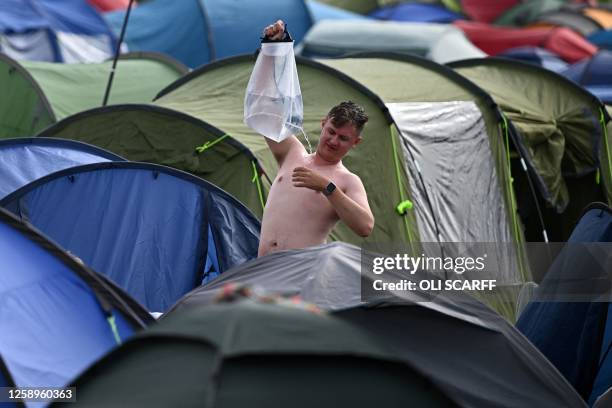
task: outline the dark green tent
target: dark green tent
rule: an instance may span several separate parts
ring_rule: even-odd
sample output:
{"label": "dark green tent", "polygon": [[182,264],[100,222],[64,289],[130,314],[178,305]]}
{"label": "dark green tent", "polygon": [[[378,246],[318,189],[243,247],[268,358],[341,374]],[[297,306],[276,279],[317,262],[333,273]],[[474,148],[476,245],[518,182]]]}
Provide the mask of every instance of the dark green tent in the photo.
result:
{"label": "dark green tent", "polygon": [[[16,61],[0,53],[0,88],[3,92],[3,96],[0,100],[0,138],[7,138],[31,136],[55,122],[78,112],[98,106],[102,104],[112,63],[108,62],[92,64],[65,64],[29,61]],[[124,54],[118,63],[110,96],[109,103],[149,102],[159,90],[188,71],[183,65],[161,54],[148,53]]]}
{"label": "dark green tent", "polygon": [[[612,201],[611,144],[605,128],[610,118],[604,106],[596,97],[569,80],[553,72],[536,66],[515,61],[496,58],[462,60],[448,65],[489,93],[500,107],[516,131],[518,147],[526,161],[524,165],[530,168],[535,187],[541,196],[546,229],[551,241],[565,241],[585,206],[594,201]],[[527,227],[528,240],[542,240],[539,223],[528,183],[521,168],[520,156],[514,155],[512,172],[520,211]]]}
{"label": "dark green tent", "polygon": [[426,377],[373,336],[355,326],[328,315],[314,313],[290,307],[244,300],[236,303],[211,305],[170,316],[120,347],[93,366],[72,384],[77,390],[77,401],[66,406],[219,407],[334,407],[354,406],[415,407],[449,407],[457,405]]}

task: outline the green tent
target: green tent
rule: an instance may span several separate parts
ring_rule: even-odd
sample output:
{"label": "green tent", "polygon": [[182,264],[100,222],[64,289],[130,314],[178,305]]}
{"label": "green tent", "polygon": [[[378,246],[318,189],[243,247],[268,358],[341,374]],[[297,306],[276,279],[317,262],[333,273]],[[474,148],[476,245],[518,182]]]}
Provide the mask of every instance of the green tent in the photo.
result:
{"label": "green tent", "polygon": [[[518,146],[525,161],[524,166],[529,168],[534,184],[542,199],[544,222],[549,239],[553,241],[565,241],[586,205],[594,201],[612,201],[612,174],[610,168],[610,158],[612,154],[609,138],[604,137],[609,116],[601,102],[591,94],[571,81],[553,72],[533,65],[505,59],[488,58],[459,61],[448,65],[489,93],[504,112],[516,131]],[[527,227],[528,240],[540,241],[542,237],[535,205],[528,185],[530,181],[520,169],[523,165],[517,155],[513,155],[513,177],[521,214]]]}
{"label": "green tent", "polygon": [[451,10],[459,11],[457,3],[457,0],[381,0],[316,0],[321,3],[328,4],[332,6],[348,10],[356,13],[367,14],[379,8],[400,3],[411,3],[415,2],[422,3],[434,3],[432,4],[442,3]]}
{"label": "green tent", "polygon": [[454,407],[458,405],[427,376],[416,370],[408,359],[398,355],[397,351],[366,330],[330,315],[313,313],[293,307],[244,300],[233,303],[209,305],[170,315],[113,351],[70,384],[78,390],[76,403],[57,404],[52,406],[122,406],[155,407],[282,407],[309,408],[381,406],[392,408],[409,406],[420,407]]}
{"label": "green tent", "polygon": [[[61,119],[76,113],[102,104],[104,95],[112,65],[111,61],[95,64],[66,64],[26,61],[18,62],[0,53],[0,87],[3,91],[3,97],[0,101],[0,138],[24,137],[32,135]],[[161,54],[140,53],[124,55],[118,62],[109,103],[149,102],[161,88],[183,75],[188,70],[181,64]]]}

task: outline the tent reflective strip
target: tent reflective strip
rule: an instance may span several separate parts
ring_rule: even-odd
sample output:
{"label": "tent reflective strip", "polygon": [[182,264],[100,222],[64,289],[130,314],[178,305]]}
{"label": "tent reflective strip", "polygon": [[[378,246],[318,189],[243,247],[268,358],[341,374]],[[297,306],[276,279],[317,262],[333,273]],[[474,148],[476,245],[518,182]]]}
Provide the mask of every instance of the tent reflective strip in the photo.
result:
{"label": "tent reflective strip", "polygon": [[[4,223],[0,223],[0,257],[2,261],[0,279],[0,333],[0,353],[17,386],[62,386],[117,344],[107,321],[107,317],[90,286],[58,259],[29,239]],[[113,311],[120,336],[126,338],[132,335],[133,329],[121,313]]]}

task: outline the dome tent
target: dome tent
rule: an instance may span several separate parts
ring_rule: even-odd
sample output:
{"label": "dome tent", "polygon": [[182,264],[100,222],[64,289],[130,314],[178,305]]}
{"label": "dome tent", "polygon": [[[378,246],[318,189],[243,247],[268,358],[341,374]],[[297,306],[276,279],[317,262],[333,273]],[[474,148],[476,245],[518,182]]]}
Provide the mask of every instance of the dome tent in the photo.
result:
{"label": "dome tent", "polygon": [[151,317],[143,308],[104,278],[85,266],[39,232],[0,208],[0,256],[2,260],[0,267],[0,292],[2,296],[0,313],[0,385],[5,386],[30,387],[62,387],[96,360],[152,321]]}
{"label": "dome tent", "polygon": [[[508,322],[492,310],[463,292],[443,293],[436,296],[420,291],[381,292],[369,299],[363,298],[363,285],[371,285],[375,275],[362,273],[363,269],[376,254],[367,253],[356,247],[341,242],[298,250],[282,251],[251,261],[232,269],[215,280],[183,297],[168,313],[165,318],[178,318],[201,310],[212,303],[226,284],[252,285],[268,292],[298,295],[305,301],[331,312],[335,316],[368,331],[371,338],[380,340],[383,345],[390,345],[398,357],[410,364],[459,406],[493,406],[497,407],[536,406],[566,406],[585,407],[579,396],[549,362]],[[386,281],[392,282],[396,279],[411,279],[410,275],[386,270]]]}
{"label": "dome tent", "polygon": [[[544,212],[545,224],[551,241],[566,241],[584,206],[593,201],[612,200],[611,142],[605,137],[609,117],[603,105],[591,94],[569,80],[549,70],[516,61],[493,58],[458,61],[448,65],[488,92],[499,105],[516,130],[521,153],[530,169],[544,206],[550,208]],[[537,221],[527,182],[521,175],[520,169],[522,165],[518,157],[513,160],[515,183],[520,209],[527,225],[535,225]],[[529,240],[540,241],[541,237],[538,232],[529,234]]]}
{"label": "dome tent", "polygon": [[259,223],[248,210],[225,192],[198,178],[183,172],[152,164],[128,162],[107,162],[74,167],[51,174],[27,185],[0,200],[0,205],[36,226],[97,271],[108,277],[153,312],[163,312],[185,293],[230,267],[257,256]]}
{"label": "dome tent", "polygon": [[[28,137],[63,118],[84,110],[101,105],[112,65],[110,61],[94,64],[61,64],[27,61],[16,61],[0,53],[0,86],[7,97],[0,99],[0,138]],[[162,55],[141,53],[136,55],[126,54],[118,61],[117,69],[108,103],[146,102],[151,100],[159,89],[178,78],[187,71],[185,67]]]}
{"label": "dome tent", "polygon": [[40,138],[21,138],[0,140],[0,195],[0,199],[30,182],[53,172],[78,165],[110,161],[125,161],[122,157],[96,147],[80,142],[62,139]]}

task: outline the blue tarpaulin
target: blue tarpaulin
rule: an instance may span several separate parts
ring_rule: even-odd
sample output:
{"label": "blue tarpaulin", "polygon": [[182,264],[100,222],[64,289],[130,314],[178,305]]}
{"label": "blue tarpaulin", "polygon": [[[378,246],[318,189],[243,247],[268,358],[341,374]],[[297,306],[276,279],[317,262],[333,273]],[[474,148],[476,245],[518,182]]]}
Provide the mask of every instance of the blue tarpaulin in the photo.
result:
{"label": "blue tarpaulin", "polygon": [[[178,299],[206,279],[205,272],[208,257],[210,274],[221,273],[225,270],[257,256],[260,223],[241,203],[215,186],[187,173],[157,165],[128,162],[107,162],[70,168],[37,180],[1,200],[0,204],[31,223],[97,271],[107,276],[152,312],[164,312]],[[209,251],[208,229],[214,239],[216,255]],[[210,271],[210,265],[218,265],[218,271]]]}
{"label": "blue tarpaulin", "polygon": [[612,50],[612,30],[601,30],[594,33],[587,37],[588,41],[594,44],[600,48]]}
{"label": "blue tarpaulin", "polygon": [[110,161],[124,161],[125,159],[108,151],[80,142],[55,138],[42,138],[21,138],[0,140],[0,199],[29,183],[39,178],[60,170],[79,165]]}
{"label": "blue tarpaulin", "polygon": [[119,344],[127,339],[151,320],[146,311],[102,277],[94,273],[36,231],[27,226],[4,210],[0,209],[0,304],[0,385],[27,387],[60,387],[65,385],[95,361]]}
{"label": "blue tarpaulin", "polygon": [[100,62],[112,56],[116,48],[116,40],[110,28],[103,19],[88,2],[81,0],[1,0],[0,5],[0,51],[15,59],[23,59],[56,62]]}
{"label": "blue tarpaulin", "polygon": [[[312,20],[304,0],[268,0],[264,2],[256,0],[152,0],[140,5],[132,11],[126,33],[126,41],[130,51],[154,51],[166,53],[192,68],[222,58],[247,53],[254,53],[259,46],[261,34],[264,27],[279,19],[284,19],[296,43],[300,41],[312,24]],[[106,13],[105,17],[115,31],[119,34],[126,11]]]}

